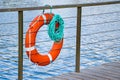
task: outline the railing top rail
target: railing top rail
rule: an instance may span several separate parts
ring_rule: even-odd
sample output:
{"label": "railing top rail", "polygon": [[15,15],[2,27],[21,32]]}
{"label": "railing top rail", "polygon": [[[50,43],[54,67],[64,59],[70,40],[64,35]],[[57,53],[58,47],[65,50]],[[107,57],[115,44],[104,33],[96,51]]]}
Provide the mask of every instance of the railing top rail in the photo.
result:
{"label": "railing top rail", "polygon": [[[58,8],[67,8],[80,7],[93,6],[105,5],[114,4],[120,4],[120,1],[111,1],[109,2],[105,2],[91,3],[78,4],[74,4],[60,5],[55,5],[51,6],[55,9]],[[49,9],[49,6],[40,6],[36,7],[24,7],[20,8],[22,7],[18,8],[0,8],[0,12],[6,12],[19,11],[23,11],[32,10],[36,10]]]}

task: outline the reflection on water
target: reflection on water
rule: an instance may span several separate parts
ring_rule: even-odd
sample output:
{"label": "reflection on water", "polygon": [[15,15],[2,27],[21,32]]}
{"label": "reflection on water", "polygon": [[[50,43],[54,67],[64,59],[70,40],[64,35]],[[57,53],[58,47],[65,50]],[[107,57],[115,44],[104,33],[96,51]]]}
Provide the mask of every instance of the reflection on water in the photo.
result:
{"label": "reflection on water", "polygon": [[[120,61],[120,35],[117,33],[120,33],[120,26],[119,28],[120,22],[116,20],[120,20],[120,5],[108,5],[110,6],[99,7],[101,6],[95,7],[89,7],[83,8],[82,15],[83,15],[82,20],[82,26],[81,55],[81,69],[99,65],[103,63],[115,61]],[[54,8],[53,13],[58,14],[60,14],[63,18],[65,22],[64,38],[64,45],[62,50],[59,56],[56,61],[49,65],[44,67],[40,67],[30,62],[26,54],[24,48],[24,55],[23,53],[24,61],[23,60],[24,64],[23,70],[24,68],[23,74],[24,80],[43,80],[48,77],[59,75],[63,73],[71,72],[74,71],[75,65],[75,47],[76,39],[75,41],[76,35],[76,8],[70,8],[68,9],[55,9]],[[17,80],[18,68],[18,33],[17,12],[7,12],[3,13],[0,13],[0,77],[1,80]],[[37,5],[34,6],[49,4],[54,5],[74,3],[74,4],[86,1],[88,2],[91,1],[95,2],[100,0],[61,0],[59,3],[58,0],[30,0],[23,0],[16,2],[18,0],[0,0],[0,3],[4,2],[6,3],[2,4],[7,6],[9,3],[13,8],[17,5],[25,4],[23,5],[25,6],[30,5],[31,3],[33,4],[37,2]],[[47,53],[50,48],[52,44],[52,43],[48,36],[47,31],[47,26],[43,26],[39,31],[37,35],[36,46],[39,52],[43,52]],[[27,30],[30,22],[35,16],[40,15],[42,14],[40,10],[36,10],[38,11],[25,11],[24,14],[24,39],[25,37],[25,33]],[[85,16],[85,15],[98,14],[100,13],[108,13],[108,14],[97,15],[91,16]],[[116,21],[118,22],[105,23],[103,22],[109,22],[111,21]],[[1,24],[2,23],[7,23],[9,22],[11,24]],[[109,14],[109,12],[114,12],[116,13],[111,13]],[[102,23],[104,24],[95,24],[97,23]],[[50,10],[46,10],[47,13]],[[67,17],[72,17],[70,18],[65,18]],[[94,24],[95,25],[90,25],[90,24]],[[103,1],[107,1],[109,0],[105,0]],[[46,41],[47,39],[47,42],[43,42]]]}

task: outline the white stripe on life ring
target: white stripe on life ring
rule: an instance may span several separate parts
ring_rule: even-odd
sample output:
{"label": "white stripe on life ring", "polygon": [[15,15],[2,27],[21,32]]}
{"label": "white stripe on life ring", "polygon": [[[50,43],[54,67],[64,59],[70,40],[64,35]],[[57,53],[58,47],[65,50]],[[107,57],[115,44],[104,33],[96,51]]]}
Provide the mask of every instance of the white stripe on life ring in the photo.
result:
{"label": "white stripe on life ring", "polygon": [[46,17],[47,16],[43,15],[42,16],[44,20],[44,24],[46,24]]}
{"label": "white stripe on life ring", "polygon": [[31,51],[35,49],[35,46],[33,46],[29,48],[26,48],[26,51]]}
{"label": "white stripe on life ring", "polygon": [[50,58],[50,64],[52,62],[52,58],[51,54],[48,54],[49,60]]}

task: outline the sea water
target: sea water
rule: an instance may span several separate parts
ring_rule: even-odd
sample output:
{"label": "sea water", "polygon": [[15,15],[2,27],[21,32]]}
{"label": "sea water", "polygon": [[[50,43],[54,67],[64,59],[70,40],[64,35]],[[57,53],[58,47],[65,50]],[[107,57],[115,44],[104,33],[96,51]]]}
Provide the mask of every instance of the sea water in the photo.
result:
{"label": "sea water", "polygon": [[[120,25],[120,4],[115,4],[117,5],[98,6],[92,7],[86,7],[82,8],[82,16],[81,47],[81,69],[85,69],[93,66],[97,66],[102,64],[105,63],[117,61],[120,61]],[[65,23],[64,36],[64,44],[60,54],[56,60],[52,63],[50,65],[41,67],[36,65],[29,61],[24,48],[23,61],[23,80],[43,80],[46,78],[56,76],[61,74],[75,71],[75,53],[76,47],[75,49],[76,43],[76,16],[77,12],[76,8],[69,8],[67,9],[54,9],[51,11],[55,14],[60,14],[63,18]],[[17,12],[4,12],[0,13],[0,80],[17,80],[18,76],[18,24],[18,17]],[[61,0],[61,2],[58,2],[58,0],[40,0],[42,1],[34,0],[23,0],[19,1],[15,0],[5,0],[7,1],[1,0],[0,3],[1,8],[10,7],[19,7],[24,6],[24,7],[45,5],[46,4],[54,5],[67,4],[72,4],[81,3],[96,2],[100,0],[98,0],[68,0]],[[41,28],[37,34],[36,43],[36,47],[40,54],[41,53],[48,53],[52,45],[53,41],[50,40],[47,33],[47,25],[46,25]],[[24,11],[24,41],[25,39],[25,34],[29,27],[29,25],[33,18],[38,15],[43,15],[42,10],[36,10],[34,11]],[[46,14],[50,10],[45,10]],[[90,15],[92,14],[100,14],[98,15]],[[105,13],[106,14],[101,14],[101,13]],[[109,1],[111,0],[107,0],[105,1]]]}

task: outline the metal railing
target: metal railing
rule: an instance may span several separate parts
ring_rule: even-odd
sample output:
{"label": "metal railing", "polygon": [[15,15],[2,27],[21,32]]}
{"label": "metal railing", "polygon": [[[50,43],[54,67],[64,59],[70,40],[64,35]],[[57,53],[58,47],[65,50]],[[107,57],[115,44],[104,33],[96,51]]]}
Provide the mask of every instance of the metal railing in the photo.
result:
{"label": "metal railing", "polygon": [[[80,4],[76,4],[68,5],[70,4],[66,5],[57,5],[51,6],[54,8],[52,9],[65,8],[77,8],[77,22],[76,37],[76,61],[75,65],[76,63],[75,70],[76,72],[80,72],[80,53],[81,37],[81,25],[82,27],[81,23],[82,11],[82,7],[93,6],[107,5],[114,4],[119,4],[120,2],[120,1],[113,1],[111,2],[106,2],[94,3]],[[49,9],[49,7],[47,6],[41,6],[37,7],[29,7],[25,8],[27,7],[21,8],[8,8],[0,9],[0,12],[8,12],[17,11],[18,13],[18,26],[19,26],[18,31],[19,35],[18,33],[19,36],[18,41],[19,48],[18,46],[19,53],[18,62],[18,80],[22,80],[23,78],[23,11],[34,10],[38,10],[42,9],[40,10],[45,9]],[[90,24],[93,25],[95,24]],[[94,34],[96,34],[95,32]]]}

